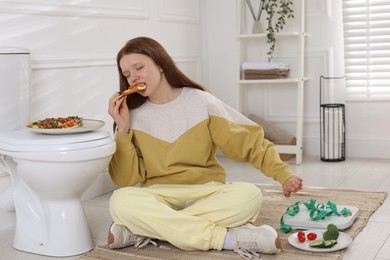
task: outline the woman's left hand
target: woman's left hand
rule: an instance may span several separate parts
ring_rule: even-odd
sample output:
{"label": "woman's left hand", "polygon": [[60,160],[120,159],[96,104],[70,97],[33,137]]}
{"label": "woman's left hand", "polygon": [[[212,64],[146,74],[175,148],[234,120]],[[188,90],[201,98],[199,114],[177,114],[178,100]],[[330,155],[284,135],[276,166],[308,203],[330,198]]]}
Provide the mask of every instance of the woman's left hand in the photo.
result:
{"label": "woman's left hand", "polygon": [[303,185],[303,181],[301,177],[297,176],[293,176],[286,180],[282,186],[284,195],[287,197],[290,197],[292,192],[296,193],[297,192],[302,189]]}

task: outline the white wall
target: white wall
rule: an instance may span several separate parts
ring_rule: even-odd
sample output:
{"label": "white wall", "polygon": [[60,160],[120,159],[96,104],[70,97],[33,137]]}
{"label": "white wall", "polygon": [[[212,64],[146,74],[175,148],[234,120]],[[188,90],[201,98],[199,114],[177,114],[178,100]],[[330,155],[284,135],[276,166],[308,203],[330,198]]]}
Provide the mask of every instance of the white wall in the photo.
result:
{"label": "white wall", "polygon": [[203,32],[204,42],[205,47],[203,51],[208,53],[204,57],[204,82],[212,93],[230,105],[234,107],[236,106],[238,90],[236,83],[237,79],[236,70],[237,66],[236,39],[236,21],[235,17],[236,7],[236,0],[202,0],[206,6],[205,10],[204,19],[206,25]]}
{"label": "white wall", "polygon": [[[306,0],[306,31],[309,35],[306,44],[306,74],[310,79],[305,85],[304,124],[304,137],[303,154],[319,156],[320,152],[319,111],[319,79],[321,75],[328,76],[340,76],[344,74],[343,64],[342,11],[341,1],[322,0],[312,1]],[[238,48],[234,53],[236,26],[236,5],[239,0],[215,0],[206,2],[207,28],[205,32],[207,43],[207,56],[205,61],[209,66],[206,80],[211,91],[220,98],[233,107],[237,107],[238,95],[237,78],[237,56]],[[390,110],[390,102],[352,102],[345,99],[343,82],[338,82],[334,84],[334,93],[326,97],[328,101],[346,103],[346,157],[386,158],[390,158],[390,122],[387,117]],[[276,124],[280,127],[294,134],[295,130],[295,89],[288,86],[277,86],[273,85],[269,87],[248,87],[247,96],[247,113],[255,113]],[[290,60],[294,53],[291,40],[278,39],[275,55],[276,61]],[[297,28],[298,18],[290,22],[288,28]],[[297,61],[291,60],[291,73],[295,69],[293,64]],[[295,6],[299,7],[300,0],[294,0]],[[266,53],[267,49],[263,47],[262,53]],[[298,7],[295,14],[300,15]]]}
{"label": "white wall", "polygon": [[[22,1],[0,1],[0,46],[24,47],[31,50],[32,70],[32,94],[31,121],[46,117],[76,115],[86,118],[100,119],[106,122],[105,129],[111,133],[112,121],[107,112],[108,98],[119,89],[116,62],[116,54],[126,41],[136,36],[149,36],[159,41],[172,56],[182,70],[195,80],[202,81],[201,61],[202,57],[201,23],[200,14],[201,6],[199,0],[109,0],[72,1],[62,0],[51,1],[39,0],[26,0]],[[83,196],[83,200],[109,191],[114,188],[106,171]],[[13,225],[15,216],[0,210],[0,229]],[[8,174],[0,171],[0,191],[11,184]]]}

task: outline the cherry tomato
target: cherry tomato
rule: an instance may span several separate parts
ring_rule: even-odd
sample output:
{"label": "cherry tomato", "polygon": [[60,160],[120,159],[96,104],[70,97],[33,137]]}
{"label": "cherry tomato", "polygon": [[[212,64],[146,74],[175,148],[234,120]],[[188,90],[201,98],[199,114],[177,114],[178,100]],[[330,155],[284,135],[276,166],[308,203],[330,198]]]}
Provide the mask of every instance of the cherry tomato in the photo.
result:
{"label": "cherry tomato", "polygon": [[306,238],[305,237],[305,233],[303,231],[299,231],[301,232],[298,232],[297,236],[299,241],[302,243],[305,242]]}
{"label": "cherry tomato", "polygon": [[315,240],[317,238],[317,234],[313,233],[309,233],[307,236],[308,240]]}

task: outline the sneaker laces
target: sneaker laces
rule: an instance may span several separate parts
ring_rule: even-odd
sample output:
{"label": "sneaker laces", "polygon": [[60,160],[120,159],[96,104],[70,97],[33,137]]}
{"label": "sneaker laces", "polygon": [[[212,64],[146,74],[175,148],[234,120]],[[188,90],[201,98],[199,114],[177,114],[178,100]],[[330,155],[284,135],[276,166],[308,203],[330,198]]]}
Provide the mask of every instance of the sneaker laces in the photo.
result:
{"label": "sneaker laces", "polygon": [[149,244],[153,244],[151,245],[158,247],[158,244],[150,238],[139,236],[135,235],[137,236],[134,246],[134,248],[138,249],[142,249],[143,248]]}
{"label": "sneaker laces", "polygon": [[241,247],[237,247],[239,248],[234,249],[234,253],[235,251],[241,258],[249,260],[256,259],[260,259],[260,254],[252,250],[248,250],[248,249]]}
{"label": "sneaker laces", "polygon": [[239,241],[237,241],[237,249],[242,251],[244,250],[246,252],[253,252],[258,255],[258,253],[256,251],[258,248],[259,247],[256,241],[254,240],[241,241],[243,240]]}
{"label": "sneaker laces", "polygon": [[154,241],[150,238],[137,235],[133,233],[125,227],[121,227],[121,229],[118,234],[117,232],[111,230],[112,227],[110,227],[109,236],[109,248],[110,246],[110,236],[112,236],[113,240],[112,242],[111,240],[111,245],[116,243],[116,246],[110,248],[121,248],[132,245],[134,248],[139,249],[143,248],[149,244],[151,244],[154,246],[158,247],[159,245]]}

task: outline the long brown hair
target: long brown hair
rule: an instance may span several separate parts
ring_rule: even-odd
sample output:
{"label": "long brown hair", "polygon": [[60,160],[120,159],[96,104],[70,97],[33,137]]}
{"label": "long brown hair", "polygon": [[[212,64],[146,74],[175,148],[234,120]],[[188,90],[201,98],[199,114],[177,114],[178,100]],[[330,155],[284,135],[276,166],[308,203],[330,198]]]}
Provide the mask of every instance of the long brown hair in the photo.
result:
{"label": "long brown hair", "polygon": [[[146,37],[138,37],[128,41],[122,48],[117,55],[117,65],[119,76],[120,91],[123,91],[127,89],[129,85],[126,78],[123,75],[119,63],[122,57],[128,54],[134,53],[143,54],[151,58],[155,63],[155,64],[161,68],[168,82],[171,86],[176,88],[189,87],[205,90],[203,86],[195,82],[186,76],[176,65],[173,60],[162,46],[156,40]],[[134,109],[140,106],[145,102],[147,98],[137,93],[127,96],[127,104],[130,109]]]}

